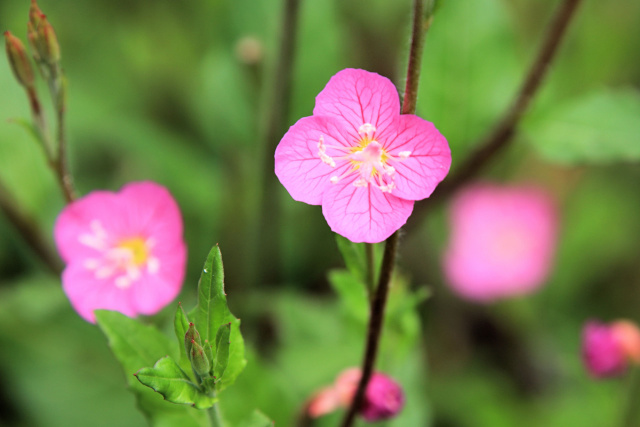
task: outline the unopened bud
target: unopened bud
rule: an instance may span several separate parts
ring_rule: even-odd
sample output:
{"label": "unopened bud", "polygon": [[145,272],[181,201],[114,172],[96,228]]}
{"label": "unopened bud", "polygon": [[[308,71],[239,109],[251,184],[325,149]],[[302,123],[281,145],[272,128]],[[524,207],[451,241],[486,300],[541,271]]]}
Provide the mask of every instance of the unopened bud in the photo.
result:
{"label": "unopened bud", "polygon": [[640,330],[637,325],[627,320],[619,320],[611,324],[612,332],[626,357],[632,362],[636,364],[640,364]]}
{"label": "unopened bud", "polygon": [[209,361],[202,346],[192,339],[191,344],[191,350],[190,354],[189,354],[193,371],[200,376],[209,376],[210,365]]}
{"label": "unopened bud", "polygon": [[29,12],[29,23],[34,27],[32,28],[37,28],[40,23],[41,19],[42,19],[43,13],[37,4],[36,0],[31,0],[31,4]]}
{"label": "unopened bud", "polygon": [[190,356],[192,344],[194,340],[200,347],[202,344],[199,332],[197,330],[194,323],[190,322],[187,332],[185,334],[184,342],[186,354]]}
{"label": "unopened bud", "polygon": [[213,362],[214,358],[213,359],[212,347],[208,340],[205,340],[203,344],[203,348],[205,352],[205,354],[210,361]]}
{"label": "unopened bud", "polygon": [[[389,377],[381,373],[374,372],[368,383],[363,402],[359,412],[366,421],[377,421],[391,418],[398,414],[404,406],[405,400],[403,391],[399,384]],[[334,386],[340,401],[343,406],[349,406],[355,394],[361,375],[360,369],[356,368],[352,368],[344,371],[336,380]]]}
{"label": "unopened bud", "polygon": [[624,372],[627,364],[625,356],[619,343],[610,326],[596,321],[588,321],[584,327],[582,337],[582,354],[586,369],[593,376],[597,378],[603,378],[616,376]]}
{"label": "unopened bud", "polygon": [[41,59],[50,64],[55,64],[59,62],[61,57],[59,44],[54,30],[44,14],[42,14],[40,22],[36,28],[38,41],[37,45],[40,49],[39,52]]}
{"label": "unopened bud", "polygon": [[22,42],[8,31],[4,32],[5,38],[5,43],[7,56],[14,74],[19,83],[27,88],[33,87],[34,81],[34,74],[33,69],[25,48]]}

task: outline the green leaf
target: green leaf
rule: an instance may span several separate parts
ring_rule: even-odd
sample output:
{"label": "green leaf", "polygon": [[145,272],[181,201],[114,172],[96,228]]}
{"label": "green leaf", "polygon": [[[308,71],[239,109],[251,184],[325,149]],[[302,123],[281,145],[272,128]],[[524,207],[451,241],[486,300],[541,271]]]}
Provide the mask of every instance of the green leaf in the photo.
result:
{"label": "green leaf", "polygon": [[365,244],[363,243],[354,243],[342,236],[335,233],[337,244],[347,267],[356,279],[362,282],[362,284],[366,283],[367,277],[367,264]]}
{"label": "green leaf", "polygon": [[363,323],[366,324],[368,318],[369,306],[367,295],[364,287],[360,281],[350,272],[345,270],[331,270],[328,275],[330,284],[338,295],[347,312]]}
{"label": "green leaf", "polygon": [[190,379],[180,367],[170,356],[162,357],[152,368],[141,368],[135,375],[141,383],[161,394],[167,401],[179,404],[190,404],[197,408],[209,408],[216,402],[215,398],[204,393]]}
{"label": "green leaf", "polygon": [[175,405],[167,401],[163,400],[162,396],[140,383],[132,374],[144,367],[153,366],[157,360],[174,352],[175,346],[170,339],[155,328],[145,325],[118,312],[102,310],[95,310],[97,323],[107,338],[112,351],[122,366],[129,386],[136,397],[138,407],[147,418],[152,426],[167,426],[178,425],[188,427],[201,427],[209,425],[206,414],[193,408]]}
{"label": "green leaf", "polygon": [[189,320],[180,302],[176,311],[174,322],[174,326],[176,337],[178,341],[179,353],[179,364],[182,369],[188,372],[190,368],[190,362],[184,345],[181,345],[184,343],[185,335],[189,327]]}
{"label": "green leaf", "polygon": [[218,380],[222,378],[228,364],[229,358],[230,331],[231,327],[231,323],[220,326],[217,332],[215,345],[216,347],[216,353],[213,370],[213,375]]}
{"label": "green leaf", "polygon": [[270,427],[274,426],[274,422],[261,412],[259,410],[255,410],[250,417],[242,421],[237,427]]}
{"label": "green leaf", "polygon": [[553,161],[572,164],[589,163],[599,164],[640,160],[640,92],[631,89],[621,90],[601,89],[532,117],[524,123],[524,130],[533,144],[544,156]]}
{"label": "green leaf", "polygon": [[244,342],[239,328],[240,320],[233,316],[228,308],[224,286],[224,274],[220,248],[216,245],[210,252],[205,263],[198,286],[198,299],[196,307],[188,314],[195,324],[203,339],[207,339],[212,345],[212,353],[217,355],[216,340],[217,330],[223,325],[231,323],[231,337],[229,347],[229,357],[224,377],[216,383],[216,390],[220,391],[232,384],[245,367],[246,363],[244,352]]}

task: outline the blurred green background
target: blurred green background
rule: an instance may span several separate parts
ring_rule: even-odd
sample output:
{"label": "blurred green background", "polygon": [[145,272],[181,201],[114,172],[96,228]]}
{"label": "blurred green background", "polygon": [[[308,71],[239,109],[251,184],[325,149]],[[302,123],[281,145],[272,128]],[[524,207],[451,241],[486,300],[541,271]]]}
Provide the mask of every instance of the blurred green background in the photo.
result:
{"label": "blurred green background", "polygon": [[[265,185],[264,158],[274,156],[264,148],[264,130],[269,111],[283,107],[270,102],[283,4],[274,0],[200,1],[44,0],[39,4],[57,31],[69,84],[68,129],[72,173],[82,195],[96,189],[116,190],[129,181],[154,180],[169,188],[182,208],[189,254],[187,279],[180,300],[192,305],[199,272],[210,246],[219,242],[225,263],[226,287],[232,312],[242,319],[250,363],[237,384],[222,396],[224,416],[235,422],[257,407],[282,426],[293,425],[306,399],[345,368],[359,364],[364,340],[364,313],[331,289],[328,276],[339,289],[343,263],[320,208],[294,202],[280,185]],[[546,80],[509,149],[495,159],[483,176],[496,182],[533,182],[552,193],[561,211],[562,223],[555,267],[547,283],[536,295],[485,306],[471,305],[452,294],[441,275],[440,258],[447,237],[446,201],[424,217],[408,219],[414,230],[400,241],[400,277],[394,286],[379,368],[401,381],[409,397],[403,414],[387,426],[489,427],[512,426],[615,426],[620,418],[627,385],[623,379],[595,382],[584,372],[579,355],[581,325],[588,318],[640,320],[640,53],[640,2],[584,0]],[[0,216],[0,426],[144,426],[124,377],[98,328],[81,320],[70,307],[56,278],[41,264],[4,216]],[[558,0],[442,0],[426,42],[417,114],[435,123],[452,147],[453,170],[508,106],[530,64]],[[379,72],[403,87],[410,28],[410,0],[337,0],[301,2],[290,106],[283,129],[312,112],[315,96],[334,73],[349,66]],[[64,202],[36,144],[11,118],[29,118],[28,103],[4,59],[0,61],[0,176],[52,244],[51,229]],[[25,38],[29,1],[0,1],[0,28]],[[150,320],[170,332],[174,304]],[[257,234],[261,223],[273,226],[276,238],[263,241]],[[276,209],[263,210],[263,200],[277,200]],[[337,413],[317,425],[337,425]],[[419,296],[428,291],[432,296],[422,303]]]}

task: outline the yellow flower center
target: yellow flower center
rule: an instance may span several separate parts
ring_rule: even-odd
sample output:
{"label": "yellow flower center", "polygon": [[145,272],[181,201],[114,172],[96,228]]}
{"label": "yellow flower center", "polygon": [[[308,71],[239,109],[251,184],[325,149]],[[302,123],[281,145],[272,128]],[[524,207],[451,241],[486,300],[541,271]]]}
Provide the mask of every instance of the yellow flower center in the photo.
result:
{"label": "yellow flower center", "polygon": [[129,250],[132,255],[131,260],[134,265],[138,266],[142,265],[147,262],[149,257],[149,253],[146,241],[139,237],[122,240],[118,246],[119,248]]}

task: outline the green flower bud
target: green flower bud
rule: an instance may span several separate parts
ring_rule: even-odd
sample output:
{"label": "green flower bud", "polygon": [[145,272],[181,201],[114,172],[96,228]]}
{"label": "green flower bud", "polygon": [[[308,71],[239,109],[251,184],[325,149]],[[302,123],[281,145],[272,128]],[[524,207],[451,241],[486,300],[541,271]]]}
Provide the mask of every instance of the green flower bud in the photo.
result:
{"label": "green flower bud", "polygon": [[44,14],[42,14],[40,22],[36,28],[37,33],[38,45],[40,49],[39,53],[42,59],[49,64],[55,64],[59,62],[61,57],[59,44],[54,30],[51,24],[49,23]]}
{"label": "green flower bud", "polygon": [[22,42],[8,31],[4,32],[5,38],[5,44],[7,56],[14,74],[19,83],[26,88],[31,88],[34,84],[34,74],[33,69],[25,48]]}
{"label": "green flower bud", "polygon": [[195,323],[191,322],[187,331],[185,335],[184,342],[186,354],[190,357],[191,349],[192,345],[192,341],[195,341],[198,345],[202,346],[201,338],[199,333],[195,327]]}
{"label": "green flower bud", "polygon": [[210,368],[210,363],[208,359],[202,346],[192,339],[191,344],[191,348],[190,357],[192,368],[195,373],[201,377],[208,377]]}

